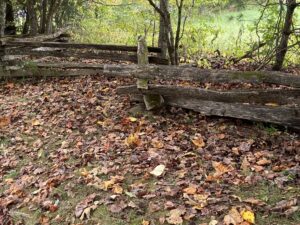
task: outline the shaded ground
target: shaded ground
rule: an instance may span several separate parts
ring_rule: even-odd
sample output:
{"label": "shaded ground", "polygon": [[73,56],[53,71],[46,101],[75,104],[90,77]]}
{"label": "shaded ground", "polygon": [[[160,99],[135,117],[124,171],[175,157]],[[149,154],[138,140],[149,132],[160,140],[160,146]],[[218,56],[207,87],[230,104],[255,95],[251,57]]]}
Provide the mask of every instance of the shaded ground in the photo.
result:
{"label": "shaded ground", "polygon": [[[130,80],[111,80],[101,77],[87,77],[28,81],[2,82],[0,86],[0,220],[20,224],[99,224],[103,225],[126,224],[218,224],[228,223],[229,216],[239,220],[233,211],[243,215],[239,224],[251,224],[243,212],[255,213],[256,224],[300,224],[299,200],[300,192],[300,173],[299,162],[300,140],[298,135],[291,132],[280,131],[272,126],[268,125],[248,123],[240,120],[201,117],[198,113],[172,108],[165,109],[155,113],[146,113],[137,106],[134,111],[128,98],[115,95],[115,88],[122,83],[130,83]],[[159,178],[149,173],[159,165],[166,167]]]}

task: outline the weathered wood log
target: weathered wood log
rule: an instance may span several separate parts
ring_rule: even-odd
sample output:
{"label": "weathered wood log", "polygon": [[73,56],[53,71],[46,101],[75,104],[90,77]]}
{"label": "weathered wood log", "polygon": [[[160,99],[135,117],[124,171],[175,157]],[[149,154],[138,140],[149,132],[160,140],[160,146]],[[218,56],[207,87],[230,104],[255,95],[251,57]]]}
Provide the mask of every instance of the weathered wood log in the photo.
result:
{"label": "weathered wood log", "polygon": [[[22,41],[7,41],[6,44],[9,47],[30,47],[34,48],[45,47],[59,48],[74,49],[88,49],[99,50],[116,51],[135,52],[136,54],[138,47],[136,46],[114,45],[109,45],[89,44],[69,43],[49,42],[42,42]],[[162,49],[155,47],[148,47],[148,51],[152,53],[160,53]]]}
{"label": "weathered wood log", "polygon": [[[28,49],[22,49],[15,48],[11,49],[7,49],[6,55],[24,55],[40,57],[44,57],[48,56],[64,58],[75,57],[79,58],[92,59],[101,59],[115,61],[126,61],[130,62],[137,63],[137,55],[135,54],[116,53],[108,52],[101,52],[97,53],[91,52],[82,52],[78,51],[74,52],[70,51],[66,51],[63,49],[55,49],[53,48],[52,50],[40,51]],[[149,62],[154,64],[158,64],[165,65],[168,63],[167,60],[157,57],[153,56],[149,56]]]}
{"label": "weathered wood log", "polygon": [[150,65],[146,67],[141,67],[137,65],[105,65],[104,70],[106,74],[110,73],[116,75],[121,73],[130,76],[138,78],[150,79],[173,80],[193,81],[197,82],[208,83],[245,83],[264,84],[262,83],[290,86],[300,88],[300,76],[285,73],[270,71],[252,71],[244,72],[240,71],[218,70],[214,70],[194,68],[185,68],[173,66],[157,65]]}
{"label": "weathered wood log", "polygon": [[[226,117],[249,120],[250,121],[263,122],[272,123],[293,128],[299,130],[300,130],[300,107],[294,107],[284,106],[276,107],[266,106],[252,105],[237,103],[227,103],[221,102],[207,101],[199,99],[182,97],[184,98],[176,97],[164,97],[166,105],[188,109],[195,111],[207,116],[215,116]],[[139,93],[138,95],[131,95],[131,100],[139,102],[143,101]]]}
{"label": "weathered wood log", "polygon": [[92,69],[103,70],[104,68],[104,64],[96,64],[78,63],[42,63],[38,62],[38,63],[33,62],[34,65],[39,68],[50,69]]}
{"label": "weathered wood log", "polygon": [[300,129],[300,107],[290,107],[282,106],[278,107],[264,106],[251,105],[228,103],[218,102],[201,100],[192,98],[180,98],[166,97],[165,99],[168,105],[190,109],[208,116],[215,115],[213,116],[218,116],[236,118],[249,120],[253,121],[266,122],[283,125]]}
{"label": "weathered wood log", "polygon": [[59,77],[76,76],[95,75],[99,74],[103,74],[103,70],[98,70],[92,69],[94,70],[89,69],[75,70],[54,70],[44,69],[34,68],[28,69],[8,70],[4,70],[0,68],[0,78],[9,78],[36,77]]}
{"label": "weathered wood log", "polygon": [[134,85],[117,88],[117,94],[159,94],[163,96],[174,97],[181,97],[194,98],[203,100],[212,101],[232,103],[246,103],[269,104],[280,104],[278,105],[290,104],[294,105],[296,104],[300,106],[300,89],[293,89],[287,90],[281,89],[259,90],[242,90],[222,91],[208,90],[200,88],[182,87],[178,86],[166,85],[148,85],[148,90],[139,89]]}

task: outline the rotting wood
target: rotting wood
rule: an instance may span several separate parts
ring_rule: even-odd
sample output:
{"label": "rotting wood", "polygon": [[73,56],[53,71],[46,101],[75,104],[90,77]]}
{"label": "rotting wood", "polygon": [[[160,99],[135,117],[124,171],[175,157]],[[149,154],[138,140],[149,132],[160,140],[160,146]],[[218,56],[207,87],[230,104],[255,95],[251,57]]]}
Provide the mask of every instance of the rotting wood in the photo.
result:
{"label": "rotting wood", "polygon": [[174,97],[190,97],[199,99],[203,100],[212,101],[232,103],[246,103],[269,104],[296,104],[300,106],[300,89],[290,89],[286,90],[282,89],[258,90],[239,90],[225,91],[207,90],[202,88],[190,87],[183,87],[171,85],[149,85],[147,90],[142,89],[138,89],[134,84],[130,86],[125,86],[117,88],[117,94],[159,94],[163,96]]}

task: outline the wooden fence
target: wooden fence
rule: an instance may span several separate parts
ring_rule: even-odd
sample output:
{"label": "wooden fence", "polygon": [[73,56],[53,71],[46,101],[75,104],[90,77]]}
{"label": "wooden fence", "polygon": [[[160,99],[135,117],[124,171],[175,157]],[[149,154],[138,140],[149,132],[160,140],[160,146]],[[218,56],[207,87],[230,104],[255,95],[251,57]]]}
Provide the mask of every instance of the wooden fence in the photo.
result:
{"label": "wooden fence", "polygon": [[[118,62],[123,61],[137,63],[137,47],[135,46],[102,45],[92,44],[65,43],[55,42],[48,42],[26,41],[22,41],[9,40],[5,41],[1,41],[0,52],[0,56],[6,58],[9,56],[24,56],[45,57],[50,56],[54,57],[65,58],[92,59],[100,59],[114,61]],[[155,64],[159,64],[166,65],[169,63],[168,60],[159,57],[159,53],[161,53],[161,49],[154,47],[149,47],[149,55],[148,55],[150,63]]]}
{"label": "wooden fence", "polygon": [[[139,43],[138,47],[119,46],[117,51],[125,51],[134,53],[135,58],[139,63],[138,65],[132,64],[128,65],[110,64],[60,63],[39,63],[31,64],[22,68],[12,68],[9,70],[0,70],[0,77],[49,76],[62,76],[101,75],[113,77],[125,77],[136,78],[138,82],[132,85],[118,88],[116,94],[131,95],[133,100],[144,101],[150,110],[152,106],[148,104],[155,101],[156,106],[162,104],[190,109],[208,116],[222,116],[257,121],[273,123],[295,128],[300,130],[300,76],[277,72],[266,71],[256,72],[247,72],[220,70],[208,70],[190,67],[179,67],[164,65],[147,65],[151,60],[146,50],[146,54],[143,49],[147,49],[152,53],[159,53],[159,49],[155,48],[146,48],[145,44]],[[258,89],[238,90],[237,89],[221,91],[211,89],[199,88],[205,83],[210,83],[211,85],[247,83],[257,85]],[[95,47],[101,50],[107,50],[116,49],[115,46],[87,45],[77,44],[76,49],[83,49]],[[57,48],[56,47],[68,49],[68,45],[74,48],[74,44],[62,43],[42,43],[43,47]],[[180,81],[189,82],[194,85],[186,86],[176,85]],[[41,46],[33,43],[27,43],[32,49]],[[169,84],[156,84],[157,79],[162,83],[167,80]],[[7,42],[5,46],[11,46]],[[20,42],[20,46],[25,45]]]}

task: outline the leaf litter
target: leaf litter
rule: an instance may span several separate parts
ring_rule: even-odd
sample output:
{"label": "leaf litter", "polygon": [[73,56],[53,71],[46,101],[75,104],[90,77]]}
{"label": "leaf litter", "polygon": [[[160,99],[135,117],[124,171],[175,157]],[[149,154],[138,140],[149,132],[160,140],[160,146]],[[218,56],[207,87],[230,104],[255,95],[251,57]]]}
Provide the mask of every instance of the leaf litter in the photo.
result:
{"label": "leaf litter", "polygon": [[[130,83],[129,79],[111,79],[99,77],[66,78],[8,83],[4,82],[0,83],[0,183],[0,225],[4,220],[11,224],[25,224],[26,215],[39,215],[32,219],[41,224],[61,223],[65,221],[69,224],[97,224],[99,210],[104,207],[124,224],[131,224],[130,212],[134,212],[141,224],[264,224],[259,222],[271,214],[289,216],[299,214],[299,197],[300,159],[299,154],[300,144],[299,135],[278,130],[272,132],[267,128],[238,120],[207,117],[186,110],[175,108],[162,109],[159,113],[145,113],[145,116],[138,117],[128,114],[132,105],[128,97],[115,95],[116,86]],[[255,188],[264,182],[275,187],[282,195],[272,200],[272,193],[262,196],[254,191],[243,191],[245,187]],[[291,224],[299,223],[299,220],[291,220]]]}

